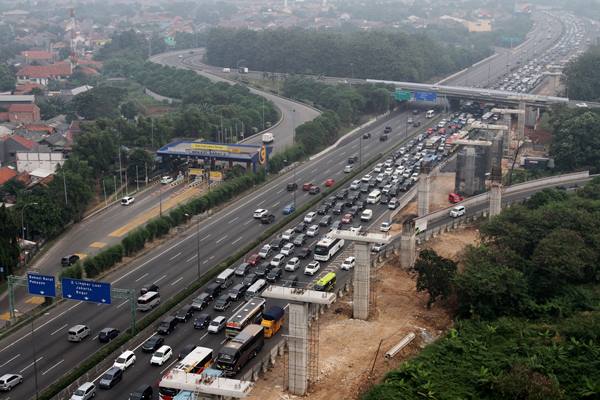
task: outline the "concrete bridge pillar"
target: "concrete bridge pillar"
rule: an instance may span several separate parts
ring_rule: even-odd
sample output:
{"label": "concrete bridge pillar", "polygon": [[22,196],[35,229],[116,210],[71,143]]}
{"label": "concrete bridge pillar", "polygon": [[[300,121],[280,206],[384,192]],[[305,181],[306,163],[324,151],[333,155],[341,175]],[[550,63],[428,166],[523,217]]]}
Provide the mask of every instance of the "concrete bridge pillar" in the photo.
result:
{"label": "concrete bridge pillar", "polygon": [[369,313],[370,274],[371,265],[369,243],[367,242],[358,242],[354,242],[354,249],[356,261],[353,277],[353,285],[354,289],[353,294],[353,318],[358,319],[367,320]]}
{"label": "concrete bridge pillar", "polygon": [[522,111],[517,114],[517,130],[515,133],[515,139],[520,142],[524,139],[525,135],[525,128],[526,110],[527,108],[525,103],[520,101],[519,105],[519,110]]}
{"label": "concrete bridge pillar", "polygon": [[430,175],[429,177],[428,171],[423,171],[419,176],[418,186],[417,191],[417,213],[419,217],[423,216],[429,213]]}
{"label": "concrete bridge pillar", "polygon": [[499,183],[493,183],[490,188],[489,197],[490,204],[489,205],[489,217],[491,218],[501,213],[501,209],[502,189],[502,185]]}
{"label": "concrete bridge pillar", "polygon": [[288,349],[289,353],[288,374],[288,387],[291,394],[302,396],[306,394],[308,386],[308,317],[308,304],[304,304],[290,303],[289,308],[289,326]]}
{"label": "concrete bridge pillar", "polygon": [[414,264],[416,257],[416,238],[414,226],[414,221],[410,221],[404,222],[400,242],[400,263],[402,268],[407,269],[411,268]]}

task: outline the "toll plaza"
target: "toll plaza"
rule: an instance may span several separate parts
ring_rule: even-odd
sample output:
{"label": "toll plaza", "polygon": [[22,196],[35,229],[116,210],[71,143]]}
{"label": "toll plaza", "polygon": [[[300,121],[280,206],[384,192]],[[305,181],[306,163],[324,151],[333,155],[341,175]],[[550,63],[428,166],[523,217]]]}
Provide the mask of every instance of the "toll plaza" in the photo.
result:
{"label": "toll plaza", "polygon": [[206,168],[212,171],[216,170],[216,162],[226,162],[225,168],[232,168],[235,163],[240,163],[244,165],[246,169],[255,172],[259,166],[267,166],[268,161],[273,147],[262,144],[230,144],[201,141],[179,140],[166,145],[157,150],[157,156],[164,160],[169,158],[189,161],[198,166]]}

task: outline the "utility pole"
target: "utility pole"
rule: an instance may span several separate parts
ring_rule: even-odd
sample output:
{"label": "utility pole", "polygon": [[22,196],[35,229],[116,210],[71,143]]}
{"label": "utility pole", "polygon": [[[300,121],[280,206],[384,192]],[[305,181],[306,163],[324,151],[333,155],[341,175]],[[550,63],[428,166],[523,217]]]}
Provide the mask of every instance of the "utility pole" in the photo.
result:
{"label": "utility pole", "polygon": [[103,177],[102,181],[103,185],[103,190],[105,201],[105,206],[108,206],[107,199],[105,184],[105,181]]}
{"label": "utility pole", "polygon": [[62,172],[63,178],[64,193],[65,201],[65,205],[68,205],[67,191],[66,180],[66,174],[63,168]]}
{"label": "utility pole", "polygon": [[139,179],[138,170],[138,166],[136,163],[136,191],[139,192]]}

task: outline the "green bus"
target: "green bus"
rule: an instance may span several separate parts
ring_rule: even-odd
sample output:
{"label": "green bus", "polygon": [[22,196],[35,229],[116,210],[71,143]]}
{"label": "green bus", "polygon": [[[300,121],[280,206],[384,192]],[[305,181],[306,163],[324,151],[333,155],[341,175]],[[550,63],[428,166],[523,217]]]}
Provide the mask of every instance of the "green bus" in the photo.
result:
{"label": "green bus", "polygon": [[336,274],[333,272],[329,272],[324,276],[316,282],[314,289],[318,291],[331,291],[334,289],[336,282]]}

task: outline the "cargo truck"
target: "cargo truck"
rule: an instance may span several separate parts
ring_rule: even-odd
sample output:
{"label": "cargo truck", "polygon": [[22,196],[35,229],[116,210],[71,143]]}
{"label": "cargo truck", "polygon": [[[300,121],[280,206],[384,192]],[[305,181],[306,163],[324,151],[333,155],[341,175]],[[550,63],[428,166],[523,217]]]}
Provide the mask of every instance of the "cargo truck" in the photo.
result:
{"label": "cargo truck", "polygon": [[270,338],[274,336],[280,329],[284,322],[285,312],[283,308],[277,306],[273,306],[263,313],[263,318],[261,324],[264,328],[264,334],[265,338]]}

